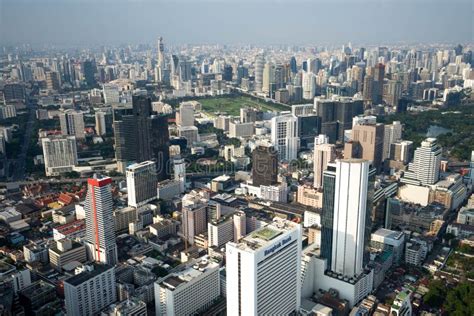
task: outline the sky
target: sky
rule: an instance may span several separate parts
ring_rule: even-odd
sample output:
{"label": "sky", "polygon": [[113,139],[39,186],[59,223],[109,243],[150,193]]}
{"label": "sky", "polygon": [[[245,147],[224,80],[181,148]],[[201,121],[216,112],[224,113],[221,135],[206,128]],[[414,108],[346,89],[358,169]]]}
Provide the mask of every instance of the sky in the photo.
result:
{"label": "sky", "polygon": [[166,42],[174,44],[274,44],[294,44],[298,45],[355,43],[368,44],[411,43],[474,43],[474,1],[470,0],[0,0],[0,45],[28,43],[34,45],[48,44],[74,46],[155,43],[157,36],[163,36]]}

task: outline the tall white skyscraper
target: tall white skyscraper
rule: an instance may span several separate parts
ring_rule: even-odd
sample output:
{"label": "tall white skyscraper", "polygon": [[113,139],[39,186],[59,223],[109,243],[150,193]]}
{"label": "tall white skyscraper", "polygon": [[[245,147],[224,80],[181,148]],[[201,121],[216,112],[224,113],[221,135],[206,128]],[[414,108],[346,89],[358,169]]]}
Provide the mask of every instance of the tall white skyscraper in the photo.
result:
{"label": "tall white skyscraper", "polygon": [[116,284],[114,267],[109,265],[99,264],[93,264],[77,268],[77,274],[65,280],[64,284],[65,304],[67,315],[76,316],[80,316],[97,315],[100,311],[116,301]]}
{"label": "tall white skyscraper", "polygon": [[63,173],[72,171],[72,169],[77,163],[77,153],[76,140],[75,136],[50,136],[41,139],[44,159],[46,176],[55,176]]}
{"label": "tall white skyscraper", "polygon": [[265,61],[263,54],[259,54],[256,56],[254,68],[255,70],[255,88],[254,86],[255,91],[260,92],[262,91],[263,83],[263,76]]}
{"label": "tall white skyscraper", "polygon": [[62,135],[74,135],[78,139],[85,139],[84,126],[84,122],[83,113],[80,111],[70,109],[65,111],[59,115]]}
{"label": "tall white skyscraper", "polygon": [[370,214],[368,211],[368,206],[369,168],[370,166],[368,160],[356,159],[345,159],[341,160],[336,160],[336,172],[333,223],[332,253],[331,268],[332,271],[349,277],[360,275],[363,271],[364,265],[364,255],[366,244],[366,235],[367,221]]}
{"label": "tall white skyscraper", "polygon": [[113,210],[113,204],[111,188],[112,179],[108,177],[96,177],[88,179],[88,189],[84,205],[86,216],[86,245],[88,249],[88,254],[89,258],[95,261],[114,265],[117,261],[117,247],[115,237]]}
{"label": "tall white skyscraper", "polygon": [[298,128],[298,121],[297,117],[291,114],[292,113],[282,112],[282,114],[278,116],[272,118],[271,123],[271,140],[273,145],[278,152],[279,160],[282,161],[291,161],[297,159],[297,153],[299,145]]}
{"label": "tall white skyscraper", "polygon": [[300,298],[301,250],[301,225],[286,220],[276,219],[273,223],[257,230],[242,239],[237,243],[229,242],[226,247],[227,269],[226,283],[227,287],[227,315],[286,315],[299,310]]}
{"label": "tall white skyscraper", "polygon": [[401,121],[394,121],[392,124],[384,126],[384,135],[383,160],[384,160],[390,157],[390,152],[391,144],[401,140],[402,136],[402,126],[400,122]]}
{"label": "tall white skyscraper", "polygon": [[321,188],[323,184],[323,173],[326,169],[328,163],[334,161],[336,154],[335,145],[331,144],[323,143],[325,144],[321,144],[315,145],[314,154],[314,188]]}
{"label": "tall white skyscraper", "polygon": [[269,61],[270,62],[265,63],[264,70],[263,69],[262,88],[262,92],[264,92],[268,94],[270,90],[270,84],[274,82],[275,74],[275,68],[273,63]]}
{"label": "tall white skyscraper", "polygon": [[439,180],[439,176],[441,159],[442,149],[437,142],[436,138],[428,138],[422,142],[420,147],[415,150],[413,162],[409,164],[408,170],[405,172],[405,176],[402,178],[402,182],[418,185],[418,184],[425,185],[430,185],[434,184]]}
{"label": "tall white skyscraper", "polygon": [[158,78],[157,78],[159,82],[163,82],[164,76],[165,63],[164,50],[164,46],[163,39],[161,36],[158,40],[158,47],[157,64],[158,74]]}
{"label": "tall white skyscraper", "polygon": [[100,111],[99,111],[95,113],[95,128],[97,135],[105,135],[107,132],[106,121],[106,117],[107,113]]}
{"label": "tall white skyscraper", "polygon": [[139,207],[157,198],[157,182],[156,163],[153,161],[145,161],[140,163],[136,163],[129,166],[126,171],[128,202],[128,206]]}
{"label": "tall white skyscraper", "polygon": [[313,73],[309,72],[303,72],[302,82],[303,88],[303,99],[308,100],[313,100],[314,97],[316,93],[316,77]]}

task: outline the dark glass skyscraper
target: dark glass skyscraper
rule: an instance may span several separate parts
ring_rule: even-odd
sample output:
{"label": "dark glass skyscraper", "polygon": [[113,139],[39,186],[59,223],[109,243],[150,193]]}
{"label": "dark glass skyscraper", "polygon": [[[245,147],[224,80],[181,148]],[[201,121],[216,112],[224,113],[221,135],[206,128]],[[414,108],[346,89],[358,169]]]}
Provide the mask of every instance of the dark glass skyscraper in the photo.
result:
{"label": "dark glass skyscraper", "polygon": [[271,146],[259,146],[253,151],[252,156],[253,166],[252,170],[253,184],[254,186],[267,185],[265,186],[277,184],[278,166],[278,155],[276,150]]}
{"label": "dark glass skyscraper", "polygon": [[333,228],[334,205],[335,191],[336,169],[333,165],[328,165],[327,170],[323,174],[323,206],[321,216],[321,253],[320,251],[321,256],[327,260],[327,266],[330,267],[332,263],[332,250]]}

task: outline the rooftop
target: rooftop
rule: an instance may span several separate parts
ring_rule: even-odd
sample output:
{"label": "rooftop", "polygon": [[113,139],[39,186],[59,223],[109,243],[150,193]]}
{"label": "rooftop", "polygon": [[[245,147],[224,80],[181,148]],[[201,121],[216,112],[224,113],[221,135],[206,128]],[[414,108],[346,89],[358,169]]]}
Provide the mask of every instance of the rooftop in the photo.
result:
{"label": "rooftop", "polygon": [[113,267],[109,265],[105,264],[95,264],[90,265],[94,268],[90,270],[86,270],[67,279],[64,282],[69,284],[73,286],[77,286],[111,269],[113,269]]}

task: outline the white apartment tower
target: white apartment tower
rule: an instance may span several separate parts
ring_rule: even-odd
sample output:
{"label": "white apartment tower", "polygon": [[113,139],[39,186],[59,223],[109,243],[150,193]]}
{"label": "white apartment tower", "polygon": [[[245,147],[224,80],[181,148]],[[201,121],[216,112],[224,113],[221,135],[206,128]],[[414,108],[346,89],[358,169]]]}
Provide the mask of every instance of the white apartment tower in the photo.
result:
{"label": "white apartment tower", "polygon": [[132,164],[126,170],[127,187],[128,197],[128,206],[139,207],[157,198],[157,182],[156,165],[154,161],[144,161],[144,162]]}
{"label": "white apartment tower", "polygon": [[226,245],[227,271],[226,283],[227,307],[227,315],[287,315],[298,311],[300,303],[301,243],[301,225],[281,219],[277,219],[273,223],[259,229],[241,239],[238,243],[230,242]]}
{"label": "white apartment tower", "polygon": [[256,57],[254,67],[255,71],[254,76],[255,74],[255,91],[260,92],[262,91],[263,85],[263,76],[265,61],[263,54],[258,54]]}
{"label": "white apartment tower", "polygon": [[194,113],[195,109],[193,104],[189,102],[182,102],[179,107],[178,117],[177,124],[181,127],[187,127],[194,126]]}
{"label": "white apartment tower", "polygon": [[65,111],[59,115],[60,121],[61,131],[62,135],[74,135],[78,139],[85,139],[84,128],[84,123],[83,112],[71,109],[70,109]]}
{"label": "white apartment tower", "polygon": [[272,118],[271,123],[271,139],[273,146],[277,149],[280,162],[281,161],[291,161],[297,159],[297,153],[299,145],[298,128],[298,121],[297,117],[288,112],[282,112],[282,114],[278,116]]}
{"label": "white apartment tower", "polygon": [[77,149],[75,136],[50,136],[41,139],[42,146],[45,165],[45,170],[46,176],[55,176],[65,172],[70,172],[77,163]]}
{"label": "white apartment tower", "polygon": [[360,159],[345,159],[341,160],[336,160],[336,172],[333,223],[332,256],[331,271],[350,277],[359,275],[363,272],[366,224],[367,218],[367,204],[369,173],[369,161]]}
{"label": "white apartment tower", "polygon": [[114,265],[117,261],[117,247],[115,238],[115,234],[113,212],[113,204],[111,188],[112,179],[108,177],[104,177],[100,178],[96,176],[88,180],[88,189],[84,206],[86,215],[86,245],[88,249],[88,255],[91,260],[98,262]]}

